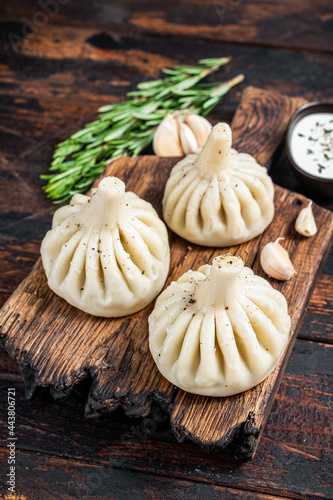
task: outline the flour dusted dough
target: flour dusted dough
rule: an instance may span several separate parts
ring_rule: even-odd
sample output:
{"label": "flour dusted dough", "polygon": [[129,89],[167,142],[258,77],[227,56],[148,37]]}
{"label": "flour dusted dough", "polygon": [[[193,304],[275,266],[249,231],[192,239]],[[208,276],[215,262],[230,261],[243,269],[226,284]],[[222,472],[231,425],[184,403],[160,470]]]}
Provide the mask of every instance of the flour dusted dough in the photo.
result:
{"label": "flour dusted dough", "polygon": [[88,313],[99,316],[116,317],[127,315],[139,311],[152,301],[162,288],[168,274],[170,257],[168,238],[166,227],[150,204],[131,192],[125,192],[125,184],[114,176],[102,179],[92,196],[76,195],[72,198],[70,205],[61,208],[55,212],[52,229],[46,234],[41,247],[42,260],[50,288],[58,295],[74,306]]}
{"label": "flour dusted dough", "polygon": [[274,187],[265,167],[260,166],[252,156],[238,152],[231,148],[231,128],[225,123],[219,123],[212,130],[200,154],[189,155],[174,166],[166,185],[163,200],[163,216],[166,223],[174,232],[193,243],[208,246],[217,246],[224,247],[242,243],[251,239],[263,232],[273,219],[274,213]]}
{"label": "flour dusted dough", "polygon": [[214,396],[229,396],[252,388],[268,376],[276,366],[285,349],[290,329],[290,319],[285,298],[264,279],[255,275],[251,269],[244,266],[242,259],[226,254],[214,259],[212,265],[204,265],[196,271],[190,270],[161,293],[149,318],[149,344],[151,353],[159,370],[166,379],[183,390],[196,394]]}

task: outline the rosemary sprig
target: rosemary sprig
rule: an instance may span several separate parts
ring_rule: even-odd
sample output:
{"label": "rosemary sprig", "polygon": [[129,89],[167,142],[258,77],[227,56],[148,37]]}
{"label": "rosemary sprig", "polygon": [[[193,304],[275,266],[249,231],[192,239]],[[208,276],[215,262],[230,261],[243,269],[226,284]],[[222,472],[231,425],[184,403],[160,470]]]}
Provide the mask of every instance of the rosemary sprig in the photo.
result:
{"label": "rosemary sprig", "polygon": [[127,100],[104,106],[99,109],[100,113],[97,120],[88,124],[81,130],[75,133],[68,139],[58,144],[54,153],[52,163],[49,169],[51,173],[40,177],[48,181],[44,189],[48,196],[56,203],[61,203],[71,198],[74,194],[87,192],[96,178],[102,173],[108,163],[122,156],[135,156],[140,154],[152,141],[156,128],[168,112],[172,113],[177,110],[187,108],[191,111],[204,116],[210,112],[230,89],[244,79],[244,75],[239,75],[228,81],[220,83],[198,83],[207,76],[229,62],[231,58],[205,59],[198,62],[199,66],[176,66],[171,69],[164,69],[163,73],[168,75],[162,79],[140,83],[135,91],[126,93]]}

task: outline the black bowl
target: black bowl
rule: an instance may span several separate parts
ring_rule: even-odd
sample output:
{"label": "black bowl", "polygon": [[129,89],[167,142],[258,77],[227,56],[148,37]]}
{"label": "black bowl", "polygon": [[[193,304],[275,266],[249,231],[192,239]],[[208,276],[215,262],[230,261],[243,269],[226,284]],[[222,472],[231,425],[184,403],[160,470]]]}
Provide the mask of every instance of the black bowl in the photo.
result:
{"label": "black bowl", "polygon": [[289,123],[286,140],[286,150],[287,156],[295,174],[299,179],[302,182],[309,186],[316,191],[326,196],[333,197],[333,179],[322,178],[308,173],[303,170],[298,166],[293,157],[290,150],[291,135],[296,124],[303,118],[308,115],[316,113],[333,113],[333,103],[329,103],[313,102],[314,103],[309,103],[302,106],[293,114]]}

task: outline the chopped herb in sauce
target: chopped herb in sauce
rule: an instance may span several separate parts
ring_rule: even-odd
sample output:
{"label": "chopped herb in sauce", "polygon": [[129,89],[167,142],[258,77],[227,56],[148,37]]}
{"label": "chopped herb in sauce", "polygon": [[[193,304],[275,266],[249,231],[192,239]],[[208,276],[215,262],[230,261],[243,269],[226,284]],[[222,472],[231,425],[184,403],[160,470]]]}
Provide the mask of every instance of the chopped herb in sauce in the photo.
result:
{"label": "chopped herb in sauce", "polygon": [[300,168],[313,175],[321,175],[321,177],[329,179],[333,178],[333,126],[332,128],[333,118],[332,113],[314,113],[306,116],[299,120],[294,129],[291,140],[291,151],[294,159]]}

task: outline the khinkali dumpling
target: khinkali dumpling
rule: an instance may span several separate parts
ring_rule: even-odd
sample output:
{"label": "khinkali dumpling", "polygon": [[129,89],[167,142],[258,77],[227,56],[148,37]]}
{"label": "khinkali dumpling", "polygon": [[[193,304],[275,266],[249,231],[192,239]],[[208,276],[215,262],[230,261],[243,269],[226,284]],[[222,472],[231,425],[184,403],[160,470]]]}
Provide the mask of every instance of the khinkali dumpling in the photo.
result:
{"label": "khinkali dumpling", "polygon": [[162,288],[165,282],[169,268],[170,255],[167,230],[151,204],[131,192],[125,192],[125,183],[114,177],[103,178],[91,197],[75,194],[70,204],[55,211],[52,229],[46,234],[41,247],[42,260],[50,288],[58,295],[74,306],[90,314],[107,317],[119,317],[139,311],[152,301]]}
{"label": "khinkali dumpling", "polygon": [[166,184],[163,201],[163,216],[166,223],[174,232],[193,243],[202,245],[223,247],[239,244],[249,240],[262,233],[272,220],[274,215],[274,187],[265,167],[260,166],[252,156],[238,152],[231,148],[231,128],[225,123],[219,123],[212,130],[203,148],[199,154],[189,155],[174,166]]}
{"label": "khinkali dumpling", "polygon": [[204,265],[197,271],[190,270],[161,293],[149,318],[149,344],[151,353],[159,370],[166,379],[183,390],[196,394],[214,396],[229,396],[250,389],[267,377],[277,364],[286,346],[290,329],[290,319],[285,298],[264,279],[255,275],[250,268],[245,267],[241,258],[226,254],[214,259],[212,265]]}

